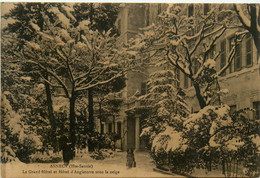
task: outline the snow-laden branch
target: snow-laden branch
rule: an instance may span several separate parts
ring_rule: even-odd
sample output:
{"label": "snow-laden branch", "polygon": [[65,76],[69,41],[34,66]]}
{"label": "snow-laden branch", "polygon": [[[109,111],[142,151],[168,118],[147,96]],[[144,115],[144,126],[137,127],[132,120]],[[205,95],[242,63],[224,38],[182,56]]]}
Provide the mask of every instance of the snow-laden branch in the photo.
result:
{"label": "snow-laden branch", "polygon": [[71,82],[74,83],[75,82],[74,77],[71,66],[69,63],[69,57],[67,57],[66,63],[68,70],[68,74],[69,72]]}
{"label": "snow-laden branch", "polygon": [[38,63],[34,61],[25,59],[26,61],[26,62],[37,65],[38,66],[43,70],[45,71],[54,77],[60,85],[61,85],[65,92],[65,94],[69,99],[70,97],[70,96],[67,88],[64,82],[53,72],[49,70],[39,63]]}
{"label": "snow-laden branch", "polygon": [[260,6],[258,6],[260,5],[256,6],[256,20],[258,21],[257,26],[257,31],[260,32]]}
{"label": "snow-laden branch", "polygon": [[225,71],[230,65],[232,62],[234,58],[235,54],[236,45],[234,45],[229,53],[228,61],[226,65],[221,69],[219,71],[217,74],[217,76],[218,76],[222,75]]}
{"label": "snow-laden branch", "polygon": [[55,87],[61,87],[57,85],[52,83],[44,77],[41,73],[42,72],[38,72],[38,73],[44,81],[48,83],[50,86]]}
{"label": "snow-laden branch", "polygon": [[204,39],[205,38],[209,37],[217,33],[223,29],[226,28],[224,25],[222,25],[213,31],[209,33],[204,35]]}
{"label": "snow-laden branch", "polygon": [[204,38],[203,39],[203,34],[201,33],[199,37],[196,42],[196,43],[193,48],[189,53],[190,56],[192,56],[195,51],[196,51],[199,46],[201,42]]}
{"label": "snow-laden branch", "polygon": [[[71,65],[69,63],[69,58],[71,57],[67,56],[66,55],[66,60],[65,61],[67,70],[70,77],[69,80],[70,78],[71,83],[74,83],[75,82],[74,78],[75,78],[72,71]],[[70,46],[70,50],[71,52],[71,48]]]}
{"label": "snow-laden branch", "polygon": [[236,127],[232,126],[224,126],[222,127],[221,127],[214,132],[215,133],[210,134],[211,139],[212,138],[218,133],[225,130],[226,129],[233,129]]}
{"label": "snow-laden branch", "polygon": [[88,77],[92,71],[94,67],[94,61],[91,61],[91,62],[88,72],[81,75],[75,78],[75,82],[79,81],[80,80]]}
{"label": "snow-laden branch", "polygon": [[[186,71],[184,66],[183,65],[183,69],[187,75],[188,74],[191,78],[192,74],[193,76],[192,72],[192,68],[191,53],[190,55],[188,44],[186,42],[182,42],[184,49],[185,47],[187,57],[188,65],[188,70],[190,71]],[[176,64],[178,64],[178,61],[176,61]]]}
{"label": "snow-laden branch", "polygon": [[[99,77],[103,75],[103,74],[107,68],[102,69],[104,70],[98,71],[100,72],[96,75],[98,76],[96,76],[89,81],[85,86],[81,86],[83,88],[86,86],[90,85],[97,80],[98,80]],[[77,83],[76,87],[80,86],[80,85],[86,81],[90,79],[91,78],[85,78],[85,79],[81,81],[78,83]]]}
{"label": "snow-laden branch", "polygon": [[[93,52],[93,54],[90,67],[87,73],[85,73],[81,75],[80,76],[75,78],[75,86],[78,87],[83,83],[87,81],[88,80],[89,80],[90,73],[91,74],[93,74],[93,70],[95,74],[94,68],[95,69],[97,69],[97,67],[94,67],[95,59],[95,55]],[[94,78],[89,82],[87,83],[89,84],[96,80],[97,79],[104,73],[107,68],[102,68],[102,70],[97,70],[96,73],[97,76]],[[113,61],[116,58],[116,54],[114,54],[112,58],[109,60]],[[81,86],[81,87],[85,88],[82,86]]]}
{"label": "snow-laden branch", "polygon": [[235,11],[237,14],[240,21],[244,26],[248,31],[250,28],[250,21],[243,12],[242,8],[240,4],[236,4],[235,2],[234,7]]}
{"label": "snow-laden branch", "polygon": [[213,47],[215,44],[215,43],[217,40],[218,39],[223,35],[226,30],[226,28],[223,28],[221,32],[213,37],[211,42],[204,52],[203,62],[205,62],[208,55],[213,48]]}
{"label": "snow-laden branch", "polygon": [[[70,67],[69,60],[69,56],[71,55],[67,55],[64,50],[62,50],[63,54],[62,55],[61,51],[57,48],[58,46],[55,47],[57,53],[63,60],[65,64],[67,69],[68,69],[67,72],[70,77],[69,80],[70,78],[71,83],[74,83],[75,79],[73,78],[75,78],[72,72],[71,65]],[[70,50],[71,52],[71,48],[70,46]],[[64,46],[59,46],[62,47]],[[64,54],[66,55],[63,55]]]}
{"label": "snow-laden branch", "polygon": [[258,15],[259,11],[257,13],[257,5],[251,4],[247,6],[250,7],[249,12],[251,20],[250,18],[251,26],[251,28],[257,31],[258,32],[260,32],[259,27]]}
{"label": "snow-laden branch", "polygon": [[56,47],[55,47],[57,54],[65,61],[66,61],[66,57],[62,54],[61,54],[60,50]]}
{"label": "snow-laden branch", "polygon": [[188,71],[183,70],[185,69],[183,68],[179,65],[177,61],[178,61],[179,57],[178,55],[176,60],[175,58],[175,60],[173,59],[172,58],[169,53],[168,51],[167,54],[166,53],[168,61],[174,66],[177,68],[187,76],[190,77],[190,74],[186,72]]}
{"label": "snow-laden branch", "polygon": [[93,88],[97,86],[106,84],[114,80],[115,79],[120,77],[124,75],[124,74],[123,72],[119,72],[118,74],[114,76],[107,80],[101,81],[94,84],[83,87],[76,88],[75,91],[76,92],[87,90],[91,88]]}

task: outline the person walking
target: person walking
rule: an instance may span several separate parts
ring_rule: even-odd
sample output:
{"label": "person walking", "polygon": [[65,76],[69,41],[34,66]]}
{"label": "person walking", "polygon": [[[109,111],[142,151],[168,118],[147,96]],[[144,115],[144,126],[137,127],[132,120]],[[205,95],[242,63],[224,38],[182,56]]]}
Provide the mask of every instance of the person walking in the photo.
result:
{"label": "person walking", "polygon": [[127,152],[127,159],[126,166],[129,168],[136,167],[135,156],[134,158],[134,153],[133,149],[128,149]]}
{"label": "person walking", "polygon": [[63,152],[63,160],[65,165],[68,165],[70,160],[72,159],[72,154],[71,145],[70,145],[68,136],[64,135],[62,138],[61,143],[61,149]]}

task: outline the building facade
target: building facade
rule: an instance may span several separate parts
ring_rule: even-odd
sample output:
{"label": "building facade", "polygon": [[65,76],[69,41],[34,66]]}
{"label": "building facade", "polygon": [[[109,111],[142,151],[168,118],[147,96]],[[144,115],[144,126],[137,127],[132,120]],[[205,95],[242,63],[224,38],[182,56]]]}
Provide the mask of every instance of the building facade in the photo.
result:
{"label": "building facade", "polygon": [[[253,119],[259,119],[260,103],[260,86],[259,57],[254,43],[250,34],[247,34],[238,46],[237,52],[234,60],[224,74],[219,78],[220,87],[229,91],[222,99],[223,102],[229,105],[231,110],[241,109],[250,107],[255,109],[255,111],[248,114]],[[139,29],[150,25],[157,20],[157,16],[164,10],[167,8],[168,4],[121,4],[118,18],[116,22],[116,25],[121,34],[120,39],[120,43],[126,43],[129,39],[134,38],[136,34],[143,32]],[[120,133],[122,139],[118,145],[120,147],[124,150],[128,148],[132,148],[136,150],[145,150],[145,144],[140,137],[141,129],[141,125],[140,116],[136,115],[134,116],[126,112],[129,106],[124,105],[118,116],[113,123],[111,119],[103,123],[106,131],[110,130],[113,132]],[[147,76],[154,70],[150,70],[148,66],[144,71],[144,73],[132,72],[127,73],[127,78],[126,85],[122,97],[126,100],[132,96],[137,92],[144,95],[146,86]],[[219,70],[226,64],[229,53],[231,49],[235,34],[238,30],[229,30],[223,34],[216,44],[214,50],[221,52],[216,60],[216,69]],[[180,82],[180,87],[184,89],[187,96],[187,101],[192,112],[196,112],[199,111],[199,104],[196,98],[194,89],[191,82],[181,71],[178,75]],[[209,12],[211,8],[214,8],[214,5],[208,4],[187,4],[182,6],[187,9],[187,17],[196,16],[196,12],[201,11],[205,13]]]}

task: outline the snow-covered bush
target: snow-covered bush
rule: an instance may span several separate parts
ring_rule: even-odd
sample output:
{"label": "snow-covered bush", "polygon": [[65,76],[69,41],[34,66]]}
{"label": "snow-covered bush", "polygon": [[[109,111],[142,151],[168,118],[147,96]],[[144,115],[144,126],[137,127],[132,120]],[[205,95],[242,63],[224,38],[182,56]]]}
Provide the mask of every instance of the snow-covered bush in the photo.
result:
{"label": "snow-covered bush", "polygon": [[38,152],[36,153],[35,153],[31,155],[30,156],[30,162],[35,163],[57,163],[62,161],[62,156],[61,151],[58,155],[58,153],[54,153],[48,154],[46,152],[42,153],[43,152]]}
{"label": "snow-covered bush", "polygon": [[88,140],[88,144],[92,144],[94,147],[94,149],[110,149],[112,148],[111,143],[113,140],[114,142],[118,139],[118,135],[114,133],[101,134],[98,132],[94,132],[96,133],[92,133],[92,134]]}
{"label": "snow-covered bush", "polygon": [[109,158],[114,156],[114,152],[110,149],[99,149],[101,150],[97,150],[95,151],[90,153],[90,157],[93,159],[98,160],[102,160],[106,158]]}
{"label": "snow-covered bush", "polygon": [[90,156],[92,159],[99,160],[104,160],[105,158],[104,154],[99,150],[97,150],[95,151],[91,153],[90,152]]}
{"label": "snow-covered bush", "polygon": [[187,139],[186,143],[190,149],[196,151],[203,163],[201,166],[204,168],[210,168],[212,163],[219,164],[223,160],[229,160],[234,159],[247,162],[247,157],[250,155],[256,158],[258,157],[256,154],[258,147],[252,143],[252,138],[257,138],[259,133],[258,134],[257,128],[259,128],[259,122],[248,118],[246,114],[246,110],[242,110],[238,111],[233,114],[230,113],[230,108],[226,105],[220,106],[207,106],[201,110],[197,113],[190,115],[184,123],[185,128],[183,137]]}
{"label": "snow-covered bush", "polygon": [[181,144],[184,143],[182,136],[182,133],[180,132],[175,131],[173,127],[167,126],[166,125],[166,129],[158,134],[158,136],[157,134],[153,140],[152,147],[155,153],[159,150],[162,149],[166,151],[167,152],[171,151],[172,152],[173,152],[178,149],[182,149],[186,147]]}
{"label": "snow-covered bush", "polygon": [[1,162],[3,163],[12,162],[16,161],[17,158],[16,155],[10,146],[5,146],[3,147],[2,148]]}
{"label": "snow-covered bush", "polygon": [[195,166],[195,162],[192,162],[192,158],[194,157],[194,152],[190,151],[187,144],[186,143],[187,141],[183,136],[184,133],[176,131],[174,127],[166,126],[164,131],[160,132],[158,135],[154,136],[152,143],[152,156],[156,162],[158,168],[167,169],[172,171],[184,174],[187,173],[191,173],[191,172]]}
{"label": "snow-covered bush", "polygon": [[[207,106],[196,113],[189,115],[183,123],[183,129],[181,132],[177,132],[173,127],[166,126],[164,130],[153,136],[152,145],[152,155],[158,166],[166,165],[173,171],[183,173],[191,173],[196,168],[201,168],[211,170],[215,167],[228,163],[232,160],[236,160],[234,164],[243,163],[243,166],[251,170],[246,172],[248,176],[255,176],[259,174],[259,169],[257,165],[259,162],[259,134],[258,130],[259,126],[259,121],[248,119],[246,113],[248,109],[237,111],[234,114],[230,113],[230,108],[226,105],[219,106]],[[230,174],[230,170],[222,167],[222,168],[226,175]],[[146,133],[149,132],[149,129],[145,129]]]}
{"label": "snow-covered bush", "polygon": [[8,162],[15,161],[18,157],[20,161],[25,162],[29,162],[29,155],[33,153],[37,146],[42,145],[40,138],[40,137],[35,134],[36,133],[31,132],[30,128],[27,122],[23,119],[24,115],[22,115],[23,111],[22,113],[18,113],[14,111],[11,105],[9,100],[7,98],[10,93],[5,91],[2,95],[1,100],[2,101],[1,112],[2,116],[1,121],[2,130],[1,147],[2,147],[1,151],[2,157],[1,155],[2,162]]}
{"label": "snow-covered bush", "polygon": [[58,114],[58,113],[62,113],[66,114],[64,116],[68,118],[69,114],[68,116],[69,112],[69,100],[66,98],[62,96],[57,96],[59,97],[53,97],[53,103],[54,107],[53,108],[54,112]]}

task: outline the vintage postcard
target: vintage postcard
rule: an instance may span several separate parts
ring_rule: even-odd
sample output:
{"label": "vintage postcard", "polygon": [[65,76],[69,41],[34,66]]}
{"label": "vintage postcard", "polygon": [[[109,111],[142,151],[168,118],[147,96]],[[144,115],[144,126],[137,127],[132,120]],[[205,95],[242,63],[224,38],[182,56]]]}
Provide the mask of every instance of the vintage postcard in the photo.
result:
{"label": "vintage postcard", "polygon": [[259,65],[260,43],[260,4],[163,3],[149,3],[37,2],[1,2],[1,178],[20,177],[240,177],[260,177],[260,126],[260,78]]}

